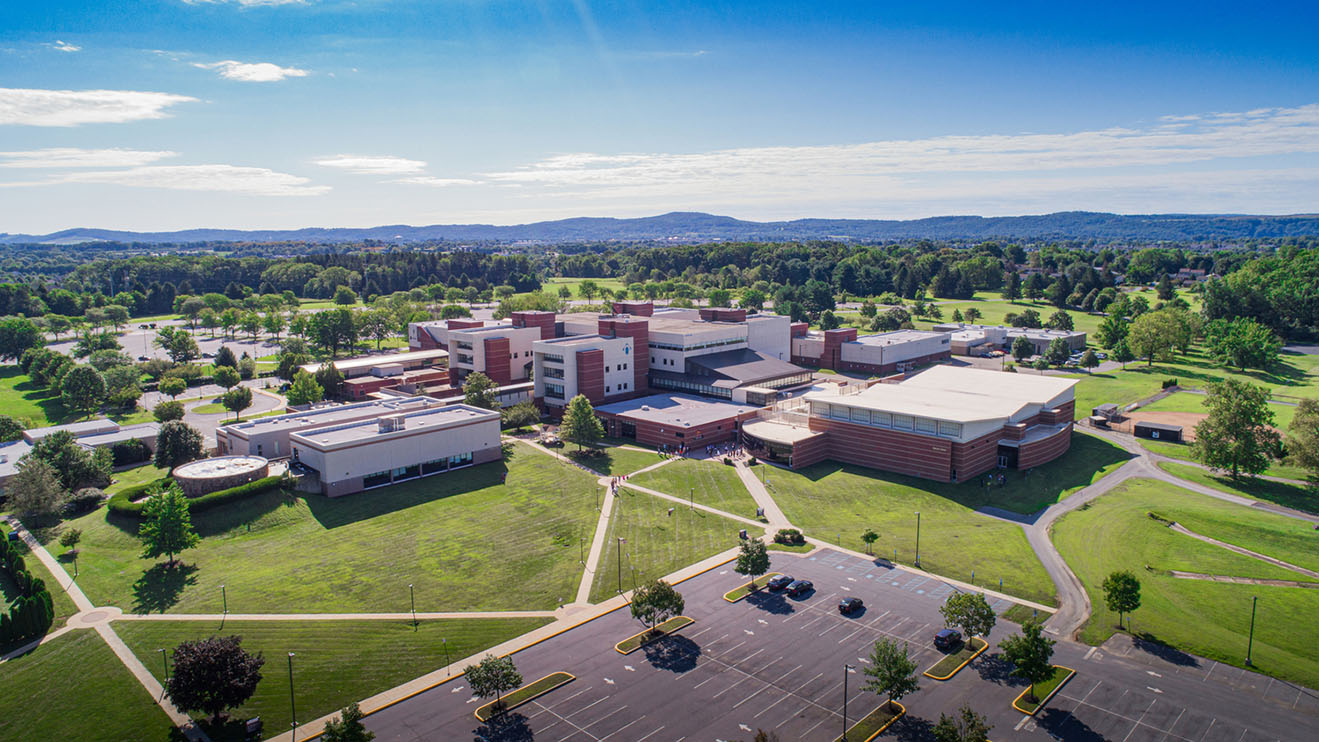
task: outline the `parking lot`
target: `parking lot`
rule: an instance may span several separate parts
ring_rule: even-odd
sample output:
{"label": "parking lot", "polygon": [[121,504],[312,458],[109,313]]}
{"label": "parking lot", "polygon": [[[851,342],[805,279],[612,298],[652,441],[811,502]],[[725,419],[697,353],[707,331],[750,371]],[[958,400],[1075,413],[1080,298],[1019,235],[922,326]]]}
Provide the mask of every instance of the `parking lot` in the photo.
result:
{"label": "parking lot", "polygon": [[[933,578],[827,550],[808,557],[773,552],[774,569],[814,581],[816,592],[795,599],[773,592],[729,605],[720,596],[743,580],[726,565],[679,585],[694,623],[675,636],[624,657],[612,645],[641,628],[626,610],[617,611],[513,655],[526,682],[563,669],[578,679],[516,710],[494,725],[480,725],[471,714],[478,705],[461,677],[368,717],[367,726],[382,740],[703,740],[749,740],[762,728],[783,740],[832,740],[842,732],[845,682],[848,718],[853,722],[883,701],[864,689],[866,658],[875,639],[886,637],[908,643],[922,670],[942,656],[929,642],[942,623],[937,609],[953,588]],[[1295,740],[1319,738],[1319,705],[1312,693],[1261,676],[1183,656],[1160,657],[1138,648],[1113,652],[1059,641],[1054,661],[1080,671],[1033,721],[1009,707],[1025,685],[1006,676],[1010,668],[990,651],[947,683],[921,678],[921,690],[903,700],[909,713],[886,733],[886,738],[929,739],[940,714],[968,704],[994,722],[994,740],[1093,739],[1134,740]],[[840,596],[863,597],[865,610],[844,618],[835,609]],[[1002,620],[991,636],[991,644],[1016,631],[1016,625]]]}

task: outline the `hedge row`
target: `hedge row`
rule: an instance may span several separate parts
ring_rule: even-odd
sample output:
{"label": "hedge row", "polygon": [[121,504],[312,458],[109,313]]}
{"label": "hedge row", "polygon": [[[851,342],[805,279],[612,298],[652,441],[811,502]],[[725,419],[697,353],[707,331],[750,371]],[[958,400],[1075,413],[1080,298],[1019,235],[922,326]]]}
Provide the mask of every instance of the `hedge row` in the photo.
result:
{"label": "hedge row", "polygon": [[7,540],[0,541],[0,564],[16,585],[21,595],[7,613],[0,613],[0,645],[41,635],[48,631],[54,620],[53,600],[43,581],[32,576],[17,548]]}
{"label": "hedge row", "polygon": [[[283,485],[284,479],[280,476],[270,476],[246,484],[189,499],[189,511],[193,514],[204,512],[213,508],[275,489]],[[150,489],[159,485],[160,481],[124,489],[109,499],[107,506],[111,512],[141,519],[145,501],[144,497]],[[133,501],[135,497],[140,498],[138,502]]]}

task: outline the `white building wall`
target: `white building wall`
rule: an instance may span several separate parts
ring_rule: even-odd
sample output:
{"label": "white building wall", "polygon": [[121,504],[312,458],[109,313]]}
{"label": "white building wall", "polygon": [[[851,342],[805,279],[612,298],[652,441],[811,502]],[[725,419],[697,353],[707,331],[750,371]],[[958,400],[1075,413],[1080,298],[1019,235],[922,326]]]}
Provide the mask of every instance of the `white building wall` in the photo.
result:
{"label": "white building wall", "polygon": [[790,361],[790,330],[791,320],[788,316],[763,314],[749,317],[746,324],[748,331],[748,348],[785,361]]}
{"label": "white building wall", "polygon": [[[441,428],[399,437],[390,437],[353,446],[323,451],[298,441],[293,441],[299,452],[299,459],[319,472],[323,482],[331,483],[347,479],[359,478],[382,471],[406,467],[446,457],[498,447],[500,443],[498,417],[454,428]],[[314,442],[315,434],[313,430],[306,437]]]}
{"label": "white building wall", "polygon": [[823,356],[823,338],[806,336],[793,338],[791,340],[792,355],[801,357],[817,359]]}
{"label": "white building wall", "polygon": [[632,366],[633,356],[631,350],[632,338],[618,338],[605,341],[602,345],[604,356],[603,362],[606,370],[603,376],[603,381],[606,395],[610,396],[632,392],[635,381],[634,370]]}
{"label": "white building wall", "polygon": [[935,336],[917,338],[889,344],[874,344],[858,342],[845,343],[841,345],[841,360],[845,362],[862,363],[877,365],[897,363],[942,352],[950,348],[950,334],[943,333]]}

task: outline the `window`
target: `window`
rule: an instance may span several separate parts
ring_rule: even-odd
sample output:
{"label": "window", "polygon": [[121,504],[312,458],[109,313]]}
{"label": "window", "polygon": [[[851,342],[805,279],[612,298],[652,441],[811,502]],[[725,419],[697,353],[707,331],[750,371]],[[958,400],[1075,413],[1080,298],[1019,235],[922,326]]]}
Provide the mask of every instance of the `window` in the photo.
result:
{"label": "window", "polygon": [[371,474],[364,477],[363,482],[364,488],[368,489],[373,487],[377,487],[389,484],[391,480],[390,472],[386,471]]}
{"label": "window", "polygon": [[895,414],[892,417],[892,427],[896,429],[905,430],[912,430],[913,428],[914,420],[912,416]]}
{"label": "window", "polygon": [[450,468],[453,468],[466,465],[471,464],[473,459],[473,453],[467,452],[449,457]]}
{"label": "window", "polygon": [[606,385],[605,389],[606,393],[610,393],[611,391],[611,387],[608,385]]}
{"label": "window", "polygon": [[850,420],[850,409],[841,405],[831,405],[831,412],[830,416],[835,419],[844,420]]}
{"label": "window", "polygon": [[925,418],[916,418],[915,423],[915,427],[917,432],[932,434],[937,433],[937,423],[933,420]]}
{"label": "window", "polygon": [[545,396],[548,398],[557,399],[561,400],[565,398],[564,385],[558,384],[545,383]]}
{"label": "window", "polygon": [[820,402],[810,402],[810,414],[820,417],[828,417],[828,405]]}
{"label": "window", "polygon": [[942,422],[939,423],[939,435],[949,437],[960,437],[962,431],[962,427],[961,423]]}
{"label": "window", "polygon": [[876,426],[885,427],[891,427],[892,423],[891,414],[887,412],[874,411],[871,415],[871,424]]}
{"label": "window", "polygon": [[870,414],[868,410],[853,408],[851,411],[851,421],[857,423],[866,424],[870,424]]}
{"label": "window", "polygon": [[545,353],[546,354],[542,354],[542,360],[544,361],[556,363],[563,363],[563,356],[561,355]]}
{"label": "window", "polygon": [[604,368],[604,372],[609,373],[611,370],[610,366],[606,365]]}
{"label": "window", "polygon": [[560,379],[564,378],[564,370],[559,368],[549,367],[543,367],[542,374],[545,378],[551,378]]}

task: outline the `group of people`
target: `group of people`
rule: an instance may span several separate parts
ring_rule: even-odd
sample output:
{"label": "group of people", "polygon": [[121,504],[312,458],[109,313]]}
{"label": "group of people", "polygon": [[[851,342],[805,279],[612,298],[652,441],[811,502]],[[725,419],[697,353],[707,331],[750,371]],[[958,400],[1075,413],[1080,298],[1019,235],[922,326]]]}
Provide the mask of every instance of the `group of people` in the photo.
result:
{"label": "group of people", "polygon": [[706,447],[706,453],[708,457],[713,458],[726,457],[738,460],[747,457],[747,453],[745,449],[741,444],[734,442],[726,442],[728,443],[710,445]]}
{"label": "group of people", "polygon": [[675,445],[671,446],[663,443],[658,449],[658,453],[662,458],[685,457],[688,449],[685,445]]}

